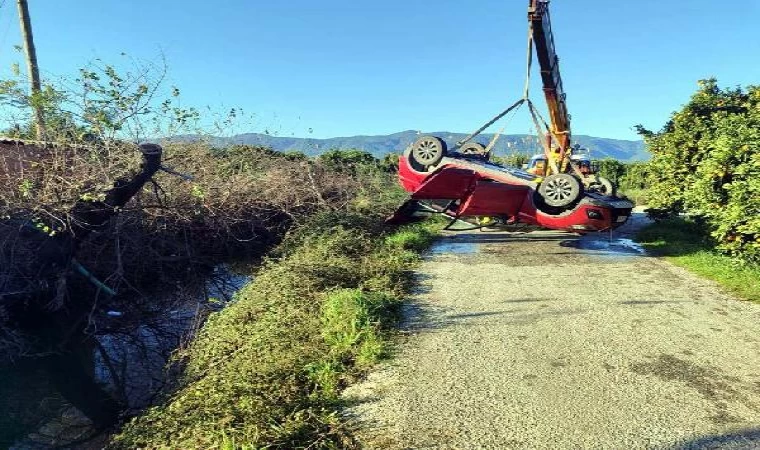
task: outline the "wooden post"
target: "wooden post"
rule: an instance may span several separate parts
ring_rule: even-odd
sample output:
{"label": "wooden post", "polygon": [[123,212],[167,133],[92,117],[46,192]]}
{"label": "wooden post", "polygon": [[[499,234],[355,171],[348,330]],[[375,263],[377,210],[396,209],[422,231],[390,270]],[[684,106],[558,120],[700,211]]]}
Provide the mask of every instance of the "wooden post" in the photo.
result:
{"label": "wooden post", "polygon": [[[17,0],[19,19],[22,36],[26,53],[27,69],[30,82],[31,93],[33,97],[41,91],[41,83],[39,75],[39,71],[33,37],[31,22],[28,9],[27,0]],[[37,135],[37,140],[45,140],[45,127],[42,106],[38,104],[32,104],[34,110]]]}

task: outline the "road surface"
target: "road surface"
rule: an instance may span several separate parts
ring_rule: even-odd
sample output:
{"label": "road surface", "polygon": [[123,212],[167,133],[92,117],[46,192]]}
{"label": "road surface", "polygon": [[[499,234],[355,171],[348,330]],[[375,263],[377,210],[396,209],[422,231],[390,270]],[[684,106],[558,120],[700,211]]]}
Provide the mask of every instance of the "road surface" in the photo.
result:
{"label": "road surface", "polygon": [[472,232],[446,236],[437,243],[418,271],[419,290],[407,308],[404,335],[395,356],[361,383],[346,390],[345,399],[349,405],[345,413],[357,429],[357,437],[366,448],[391,449],[423,448],[574,449],[760,449],[760,305],[739,301],[716,286],[662,260],[644,255],[627,237],[642,219],[638,218],[610,240],[605,236],[579,237],[566,233],[546,231],[522,234]]}

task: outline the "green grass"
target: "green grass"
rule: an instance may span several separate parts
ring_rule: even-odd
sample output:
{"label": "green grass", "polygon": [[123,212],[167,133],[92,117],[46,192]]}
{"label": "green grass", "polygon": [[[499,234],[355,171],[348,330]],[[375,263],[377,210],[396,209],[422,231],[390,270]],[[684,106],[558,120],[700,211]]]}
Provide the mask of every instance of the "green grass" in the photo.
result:
{"label": "green grass", "polygon": [[642,229],[638,234],[637,239],[650,253],[664,257],[669,261],[698,275],[717,282],[727,290],[739,297],[756,302],[760,302],[760,266],[744,263],[732,257],[722,254],[715,250],[714,245],[706,235],[705,230],[693,221],[681,218],[675,218],[656,222]]}
{"label": "green grass", "polygon": [[340,401],[339,394],[343,387],[386,355],[402,301],[412,284],[410,273],[419,260],[419,252],[432,242],[440,227],[435,221],[425,222],[390,231],[384,230],[381,222],[362,215],[328,213],[313,218],[310,223],[291,233],[257,273],[255,280],[240,291],[231,305],[211,316],[188,349],[180,355],[185,368],[177,389],[160,404],[128,423],[110,445],[115,448],[350,448],[356,446],[350,433],[339,418]]}
{"label": "green grass", "polygon": [[386,244],[390,247],[403,250],[422,251],[430,246],[433,236],[427,233],[420,233],[419,228],[409,227],[409,228],[400,230],[397,232],[388,236],[385,240]]}

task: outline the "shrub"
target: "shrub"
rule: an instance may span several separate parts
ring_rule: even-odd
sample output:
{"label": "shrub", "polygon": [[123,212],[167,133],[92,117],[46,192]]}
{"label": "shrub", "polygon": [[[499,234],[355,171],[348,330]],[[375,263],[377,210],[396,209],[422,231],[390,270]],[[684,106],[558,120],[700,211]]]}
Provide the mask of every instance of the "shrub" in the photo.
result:
{"label": "shrub", "polygon": [[614,184],[620,188],[621,178],[625,175],[627,167],[625,163],[611,158],[606,158],[601,160],[597,161],[599,167],[598,172],[599,175],[608,179]]}
{"label": "shrub", "polygon": [[327,167],[338,172],[345,172],[354,173],[362,168],[367,166],[378,167],[380,162],[370,153],[362,150],[354,149],[342,150],[344,149],[330,149],[317,157],[317,160],[322,163]]}
{"label": "shrub", "polygon": [[502,156],[494,155],[491,156],[491,160],[496,163],[509,167],[522,168],[523,165],[528,163],[531,157],[531,155],[520,153],[512,153],[507,155]]}
{"label": "shrub", "polygon": [[682,110],[673,114],[670,120],[660,132],[654,133],[639,127],[653,156],[649,169],[651,185],[648,204],[656,210],[674,213],[685,212],[705,220],[720,249],[750,261],[760,261],[760,86],[750,86],[746,88],[720,89],[715,79],[700,81],[699,88]]}

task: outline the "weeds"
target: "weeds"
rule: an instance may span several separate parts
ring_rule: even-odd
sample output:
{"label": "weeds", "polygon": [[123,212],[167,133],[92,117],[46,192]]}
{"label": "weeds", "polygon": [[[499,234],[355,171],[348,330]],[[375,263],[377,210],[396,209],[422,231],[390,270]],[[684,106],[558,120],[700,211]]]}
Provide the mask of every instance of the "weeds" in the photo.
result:
{"label": "weeds", "polygon": [[112,444],[114,448],[156,447],[189,448],[303,448],[345,448],[355,446],[350,435],[337,417],[338,394],[343,386],[386,354],[390,329],[399,318],[398,307],[409,284],[409,272],[419,259],[417,252],[432,240],[437,228],[436,223],[422,223],[391,232],[382,230],[379,220],[348,213],[324,213],[313,217],[309,223],[290,233],[272,258],[266,261],[253,282],[239,292],[233,304],[210,317],[194,342],[180,357],[186,368],[179,389],[167,397],[163,403],[130,422]]}

